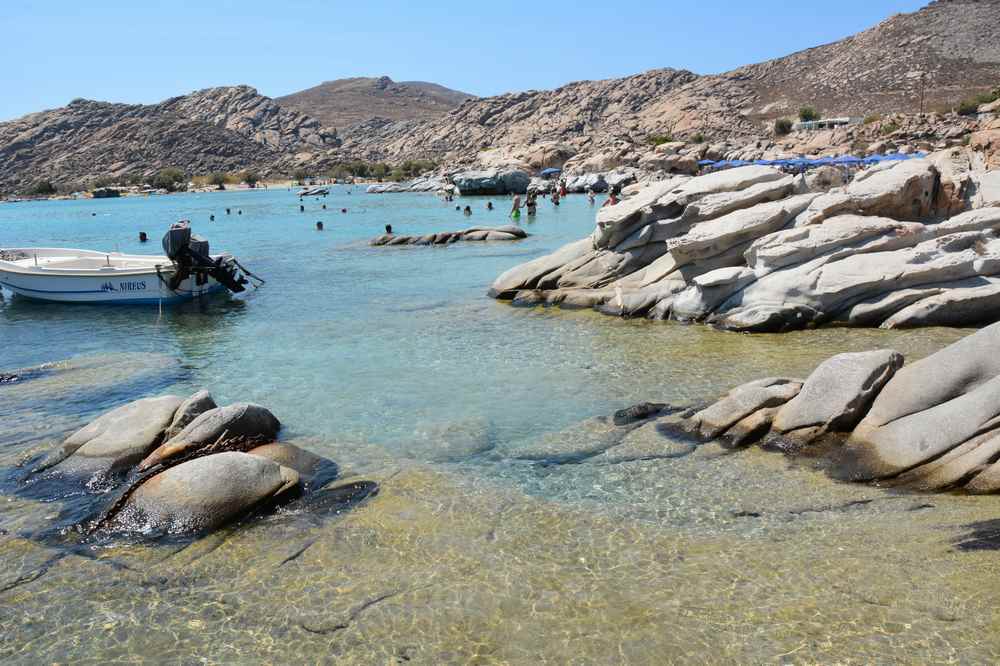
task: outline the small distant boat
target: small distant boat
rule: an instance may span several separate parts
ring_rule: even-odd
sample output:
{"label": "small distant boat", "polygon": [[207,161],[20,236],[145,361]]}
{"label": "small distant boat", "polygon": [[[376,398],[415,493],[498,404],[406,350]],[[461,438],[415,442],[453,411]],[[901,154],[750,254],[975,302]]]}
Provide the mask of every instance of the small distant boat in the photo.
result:
{"label": "small distant boat", "polygon": [[312,196],[325,196],[329,194],[329,189],[324,187],[312,187],[301,190],[298,194],[299,197]]}
{"label": "small distant boat", "polygon": [[210,255],[207,241],[191,234],[189,222],[183,221],[171,226],[163,240],[164,255],[140,255],[61,248],[26,248],[0,249],[0,285],[20,296],[38,300],[68,303],[166,304],[198,298],[227,289],[235,294],[244,291],[251,278],[264,282],[244,268],[228,253]]}

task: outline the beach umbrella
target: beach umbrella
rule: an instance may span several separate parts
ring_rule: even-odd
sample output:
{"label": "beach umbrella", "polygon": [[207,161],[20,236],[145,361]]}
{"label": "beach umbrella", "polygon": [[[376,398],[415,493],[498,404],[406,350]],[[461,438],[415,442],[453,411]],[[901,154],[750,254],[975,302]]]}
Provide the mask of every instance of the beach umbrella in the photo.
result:
{"label": "beach umbrella", "polygon": [[849,155],[845,155],[837,157],[832,160],[834,164],[844,165],[857,164],[862,162],[863,160],[855,156]]}
{"label": "beach umbrella", "polygon": [[701,166],[705,166],[714,164],[718,163],[716,161],[707,159],[703,159],[698,161],[698,165]]}
{"label": "beach umbrella", "polygon": [[561,169],[557,168],[548,168],[541,170],[540,175],[544,177],[545,176],[553,175],[561,173]]}

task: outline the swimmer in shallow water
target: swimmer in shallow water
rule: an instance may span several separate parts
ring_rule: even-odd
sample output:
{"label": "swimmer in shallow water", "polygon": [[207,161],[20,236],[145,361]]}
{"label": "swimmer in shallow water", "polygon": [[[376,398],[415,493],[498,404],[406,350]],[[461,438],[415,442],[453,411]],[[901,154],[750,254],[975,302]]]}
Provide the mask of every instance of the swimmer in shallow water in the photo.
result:
{"label": "swimmer in shallow water", "polygon": [[510,217],[514,219],[520,219],[521,199],[519,194],[514,196],[511,210]]}

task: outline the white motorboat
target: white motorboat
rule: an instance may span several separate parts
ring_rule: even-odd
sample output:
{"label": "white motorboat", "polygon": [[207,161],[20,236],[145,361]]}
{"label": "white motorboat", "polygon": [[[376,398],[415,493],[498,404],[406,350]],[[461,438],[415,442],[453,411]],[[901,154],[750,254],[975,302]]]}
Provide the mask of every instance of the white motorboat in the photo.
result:
{"label": "white motorboat", "polygon": [[188,223],[182,222],[171,226],[163,240],[165,255],[140,255],[61,248],[26,248],[0,249],[0,285],[21,296],[39,300],[76,303],[165,304],[197,298],[225,289],[237,293],[245,290],[248,279],[243,273],[255,277],[240,266],[237,260],[228,253],[209,255],[207,242],[191,234]]}

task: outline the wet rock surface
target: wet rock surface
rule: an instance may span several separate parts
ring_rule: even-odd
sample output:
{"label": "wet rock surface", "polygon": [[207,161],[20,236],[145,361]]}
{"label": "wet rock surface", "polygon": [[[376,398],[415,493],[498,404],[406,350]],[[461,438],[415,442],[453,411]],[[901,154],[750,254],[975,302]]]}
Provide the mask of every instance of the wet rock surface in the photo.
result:
{"label": "wet rock surface", "polygon": [[138,399],[105,413],[66,438],[61,446],[32,463],[25,459],[31,470],[14,481],[13,491],[47,501],[64,501],[60,521],[72,520],[49,532],[77,531],[87,536],[126,533],[142,536],[204,534],[245,517],[289,502],[337,478],[338,468],[335,463],[288,443],[275,442],[281,424],[268,409],[247,402],[218,407],[208,392],[202,389],[186,399],[175,395]]}

